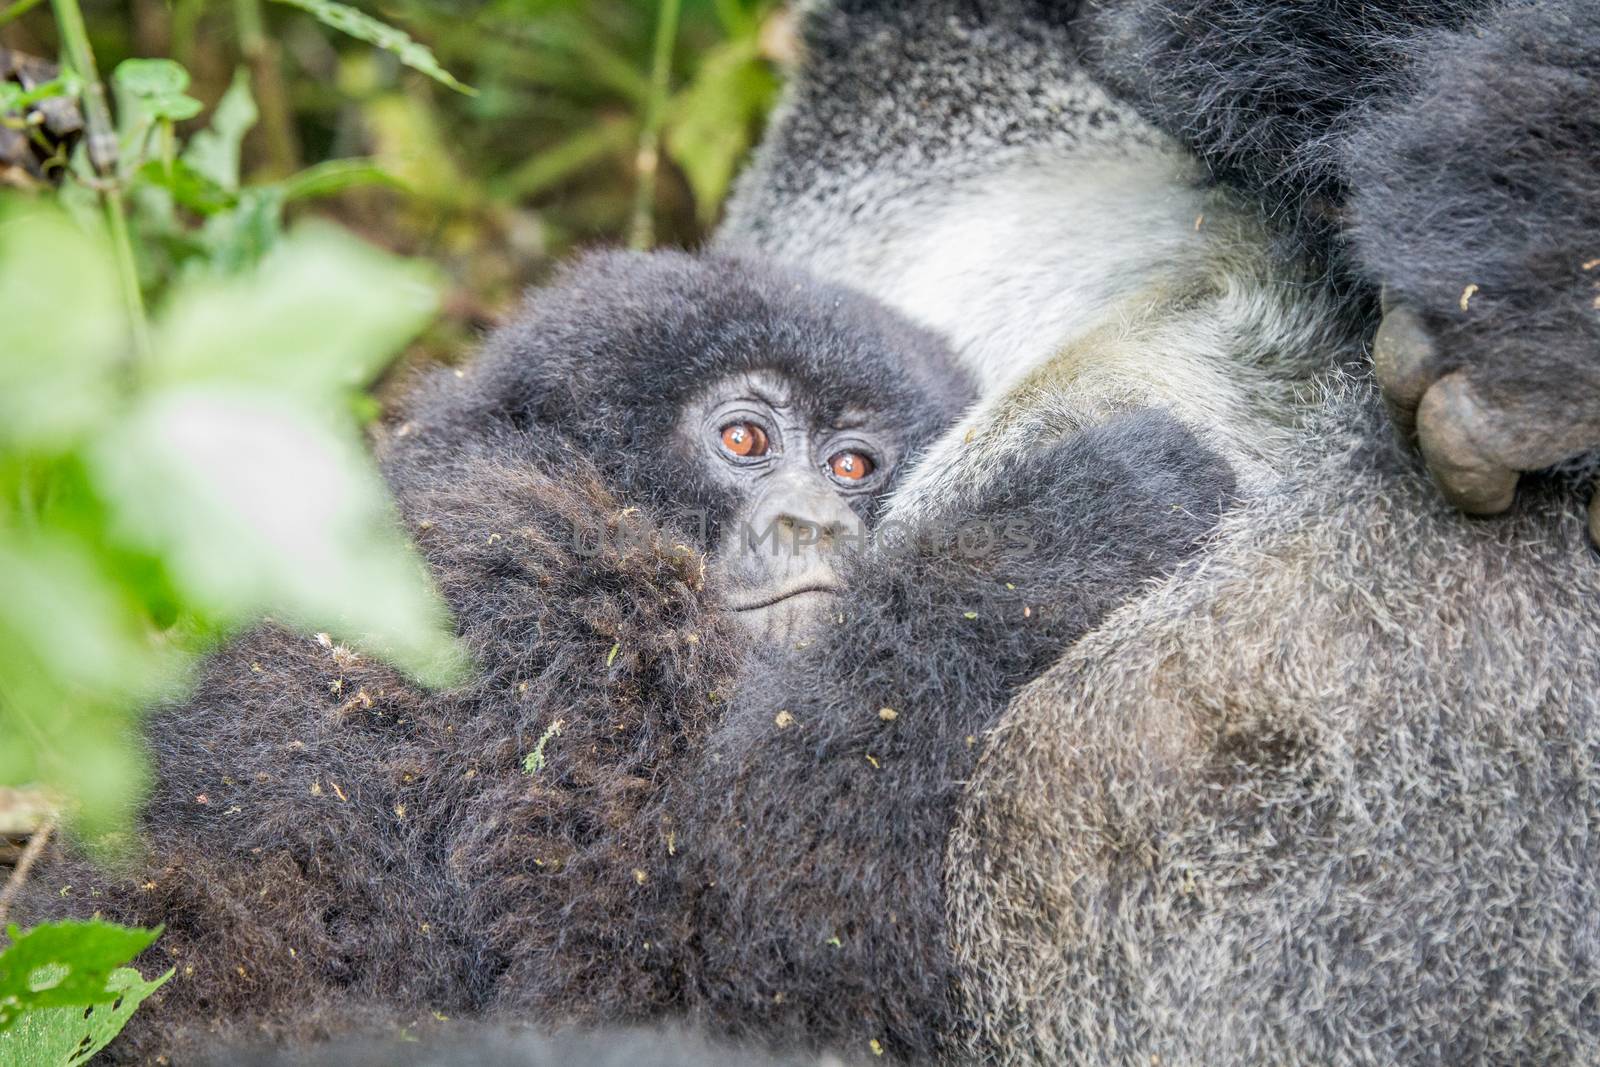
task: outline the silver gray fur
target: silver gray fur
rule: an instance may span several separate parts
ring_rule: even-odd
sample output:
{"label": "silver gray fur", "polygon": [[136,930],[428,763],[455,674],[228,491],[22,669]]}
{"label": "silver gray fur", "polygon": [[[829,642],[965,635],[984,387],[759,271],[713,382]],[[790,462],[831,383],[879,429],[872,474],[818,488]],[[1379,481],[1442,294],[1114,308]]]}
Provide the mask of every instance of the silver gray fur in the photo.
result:
{"label": "silver gray fur", "polygon": [[1211,1065],[1600,1062],[1600,564],[1586,541],[1583,501],[1553,484],[1531,491],[1512,518],[1487,524],[1461,517],[1440,500],[1414,459],[1393,445],[1354,324],[1277,247],[1265,223],[1199,181],[1179,150],[1075,67],[1067,29],[1025,2],[927,4],[901,14],[850,4],[811,10],[811,51],[755,164],[743,178],[719,243],[750,247],[863,289],[949,335],[988,392],[900,496],[902,514],[983,481],[998,459],[1132,403],[1164,403],[1236,457],[1251,493],[1201,557],[1112,616],[1010,705],[968,786],[947,851],[946,899],[975,1062]]}

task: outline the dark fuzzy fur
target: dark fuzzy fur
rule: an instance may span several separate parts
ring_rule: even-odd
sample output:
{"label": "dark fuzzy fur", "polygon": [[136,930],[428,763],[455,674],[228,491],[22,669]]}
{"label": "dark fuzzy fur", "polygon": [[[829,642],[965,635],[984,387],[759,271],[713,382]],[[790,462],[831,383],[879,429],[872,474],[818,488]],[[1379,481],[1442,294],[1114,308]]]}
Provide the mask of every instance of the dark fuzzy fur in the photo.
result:
{"label": "dark fuzzy fur", "polygon": [[[131,871],[103,873],[81,858],[61,857],[36,875],[17,911],[23,922],[95,910],[121,921],[169,926],[147,964],[174,964],[179,974],[136,1018],[115,1049],[121,1060],[188,1059],[219,1042],[305,1042],[352,1031],[450,1031],[449,1018],[489,1015],[549,1026],[688,1019],[714,1033],[763,1045],[925,1058],[972,1030],[959,1019],[939,859],[981,735],[1017,688],[1112,608],[1199,547],[1234,491],[1229,467],[1167,415],[1131,413],[1020,460],[956,519],[998,527],[992,545],[923,527],[847,562],[840,616],[797,649],[751,650],[704,584],[703,558],[651,515],[675,507],[722,506],[670,465],[668,417],[693,381],[755,362],[787,372],[815,404],[867,403],[898,423],[911,450],[961,395],[962,384],[922,335],[844,293],[802,287],[789,275],[678,257],[599,257],[575,269],[461,377],[441,375],[425,386],[384,464],[403,511],[479,667],[469,684],[433,695],[334,643],[263,628],[215,656],[192,700],[148,720],[157,784],[144,813],[144,856]],[[481,1039],[442,1053],[541,1063],[544,1043]],[[633,548],[588,533],[628,524]],[[604,1044],[567,1046],[573,1056],[615,1054]],[[542,767],[524,765],[543,737]],[[655,1062],[680,1062],[668,1043]]]}
{"label": "dark fuzzy fur", "polygon": [[[573,530],[616,519],[622,506],[574,456],[558,479],[508,457],[476,460],[401,489],[401,500],[464,635],[482,669],[468,686],[430,696],[342,648],[273,630],[256,632],[215,657],[190,703],[154,713],[145,730],[156,765],[156,783],[143,818],[149,857],[129,877],[109,879],[80,862],[38,874],[22,921],[94,908],[122,921],[168,924],[149,965],[176,964],[180,973],[134,1021],[120,1045],[123,1057],[142,1062],[161,1052],[183,1057],[216,1038],[309,1036],[471,1012],[491,997],[514,956],[547,952],[573,969],[599,967],[631,991],[638,986],[627,953],[612,954],[600,916],[628,891],[645,842],[630,832],[690,746],[713,722],[703,689],[733,676],[745,639],[724,626],[701,587],[700,559],[663,531],[630,553],[573,554]],[[508,947],[494,917],[474,909],[471,892],[487,867],[538,921]],[[523,761],[557,717],[566,725],[544,748],[544,767],[530,776]],[[502,858],[508,847],[519,855],[516,871]]]}
{"label": "dark fuzzy fur", "polygon": [[1333,233],[1349,186],[1344,164],[1347,143],[1374,102],[1389,99],[1407,88],[1414,58],[1431,40],[1428,31],[1459,28],[1494,5],[1494,0],[1378,0],[1354,4],[1321,0],[1085,0],[1077,30],[1091,68],[1154,121],[1194,150],[1219,178],[1252,192],[1270,212],[1287,221],[1315,245]]}
{"label": "dark fuzzy fur", "polygon": [[[1564,423],[1590,417],[1600,386],[1600,272],[1600,246],[1600,7],[1582,0],[1548,0],[1537,5],[1514,5],[1467,33],[1430,35],[1412,94],[1379,110],[1350,141],[1346,153],[1353,184],[1355,250],[1365,270],[1420,312],[1435,334],[1444,369],[1467,366],[1486,399],[1524,417]],[[1476,285],[1465,310],[1460,305],[1468,284]]]}
{"label": "dark fuzzy fur", "polygon": [[973,1027],[958,1009],[942,860],[956,804],[987,732],[1013,692],[1150,580],[1169,572],[1200,545],[1233,495],[1228,466],[1166,414],[1136,411],[1020,458],[979,492],[972,510],[949,518],[1002,530],[993,546],[962,553],[946,533],[916,532],[849,571],[850,598],[837,617],[796,654],[749,671],[700,775],[686,783],[684,800],[701,837],[690,841],[699,880],[694,910],[696,1010],[741,1035],[864,1054],[874,1043],[910,1063],[930,1063]]}
{"label": "dark fuzzy fur", "polygon": [[[541,1018],[583,1013],[601,1000],[639,1018],[677,1001],[677,987],[628,934],[648,921],[676,920],[633,875],[664,850],[663,784],[679,777],[716,715],[750,639],[724,621],[689,532],[658,522],[678,509],[727,508],[679,459],[670,425],[688,390],[751,366],[782,370],[820,414],[858,407],[896,434],[906,455],[957,411],[968,388],[939,343],[866,300],[757,263],[667,255],[594,255],[568,271],[461,376],[446,371],[424,384],[385,453],[385,473],[479,669],[467,685],[429,695],[343,647],[265,627],[216,654],[189,702],[153,712],[145,728],[156,777],[143,817],[145,854],[129,870],[105,872],[68,857],[37,873],[15,915],[25,923],[86,911],[168,928],[148,965],[174,964],[179,972],[118,1042],[121,1057],[138,1060],[247,1034],[306,1037],[484,1008],[532,962]],[[558,719],[534,774],[523,763]],[[594,537],[627,525],[631,538]]]}

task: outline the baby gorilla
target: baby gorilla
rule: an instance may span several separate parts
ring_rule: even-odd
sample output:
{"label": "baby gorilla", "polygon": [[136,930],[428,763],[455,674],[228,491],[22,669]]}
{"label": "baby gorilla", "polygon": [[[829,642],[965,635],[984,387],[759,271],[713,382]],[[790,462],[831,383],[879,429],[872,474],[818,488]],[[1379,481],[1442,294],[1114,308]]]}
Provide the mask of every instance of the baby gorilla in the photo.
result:
{"label": "baby gorilla", "polygon": [[468,685],[431,695],[344,646],[266,626],[215,654],[186,704],[154,710],[143,729],[155,776],[141,822],[147,853],[132,870],[103,872],[79,857],[63,857],[36,876],[13,914],[24,924],[91,912],[168,929],[142,967],[178,971],[112,1050],[123,1060],[185,1059],[214,1040],[318,1034],[468,1014],[495,1000],[510,958],[562,960],[562,989],[576,998],[592,972],[655,1003],[653,967],[639,968],[616,916],[653,892],[636,881],[657,841],[663,790],[715,722],[748,651],[792,629],[838,585],[826,547],[873,520],[900,467],[959,413],[969,389],[939,341],[860,296],[754,262],[665,254],[593,254],[536,295],[471,365],[423,381],[380,453],[386,476],[479,668]]}
{"label": "baby gorilla", "polygon": [[307,1040],[360,1029],[435,1029],[443,1017],[495,1016],[547,1026],[689,1021],[717,1036],[932,1062],[938,1035],[959,1031],[940,870],[954,805],[1004,702],[1088,628],[1203,544],[1233,493],[1228,466],[1167,415],[1137,410],[1060,437],[1041,421],[1037,450],[1011,459],[955,513],[852,552],[830,552],[873,526],[898,473],[967,401],[967,388],[938,340],[863,298],[757,262],[676,255],[599,255],[580,263],[495,337],[475,364],[424,383],[383,451],[384,470],[477,665],[469,683],[430,694],[343,646],[264,627],[216,655],[188,703],[154,712],[145,728],[156,779],[141,819],[146,852],[132,870],[103,873],[78,857],[54,857],[28,884],[16,914],[24,924],[99,911],[118,921],[168,925],[144,966],[178,972],[117,1042],[114,1057],[185,1062],[216,1041]]}

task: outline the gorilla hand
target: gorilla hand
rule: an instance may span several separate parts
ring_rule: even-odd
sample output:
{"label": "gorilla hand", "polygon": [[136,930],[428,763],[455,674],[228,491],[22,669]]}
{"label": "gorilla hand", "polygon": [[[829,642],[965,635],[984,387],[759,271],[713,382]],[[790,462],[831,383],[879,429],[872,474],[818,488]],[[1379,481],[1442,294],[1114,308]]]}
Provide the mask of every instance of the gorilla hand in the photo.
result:
{"label": "gorilla hand", "polygon": [[[1441,490],[1460,509],[1474,515],[1496,515],[1511,507],[1520,473],[1539,470],[1600,447],[1600,396],[1545,397],[1533,386],[1520,391],[1493,383],[1481,387],[1471,368],[1456,365],[1440,351],[1432,332],[1408,305],[1387,308],[1373,345],[1375,370],[1395,424],[1405,437],[1415,440]],[[1600,545],[1600,496],[1596,494],[1589,505],[1590,536]]]}
{"label": "gorilla hand", "polygon": [[[1377,376],[1402,431],[1415,436],[1437,482],[1453,502],[1472,514],[1496,514],[1511,506],[1520,472],[1539,470],[1600,446],[1600,121],[1600,8],[1585,0],[1547,0],[1539,5],[1509,7],[1460,32],[1440,35],[1412,72],[1416,89],[1375,114],[1347,146],[1355,255],[1370,277],[1383,285],[1390,302],[1374,346]],[[1590,509],[1590,530],[1600,541],[1600,504]]]}

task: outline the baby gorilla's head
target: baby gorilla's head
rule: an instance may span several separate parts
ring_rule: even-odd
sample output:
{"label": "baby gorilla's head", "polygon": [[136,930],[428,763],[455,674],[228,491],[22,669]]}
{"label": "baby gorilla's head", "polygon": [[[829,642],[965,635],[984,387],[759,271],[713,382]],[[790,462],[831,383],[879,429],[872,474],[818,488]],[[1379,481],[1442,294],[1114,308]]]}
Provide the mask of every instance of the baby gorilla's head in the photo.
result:
{"label": "baby gorilla's head", "polygon": [[513,451],[556,466],[575,453],[593,462],[612,489],[629,505],[647,509],[655,520],[700,537],[711,558],[708,570],[728,605],[760,633],[784,634],[825,603],[836,587],[831,556],[859,538],[911,456],[951,423],[971,397],[971,386],[939,339],[865,297],[759,261],[717,256],[604,253],[587,256],[533,296],[516,319],[493,336],[475,364],[423,391],[411,415],[412,449]]}

